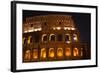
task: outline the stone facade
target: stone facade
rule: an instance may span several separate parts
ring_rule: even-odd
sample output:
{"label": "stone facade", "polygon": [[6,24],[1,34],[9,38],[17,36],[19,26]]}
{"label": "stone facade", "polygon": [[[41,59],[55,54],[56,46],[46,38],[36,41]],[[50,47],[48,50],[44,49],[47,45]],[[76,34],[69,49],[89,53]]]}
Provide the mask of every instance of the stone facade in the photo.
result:
{"label": "stone facade", "polygon": [[27,18],[26,19],[23,23],[23,62],[33,62],[46,61],[50,61],[67,60],[72,60],[89,59],[90,57],[90,49],[87,44],[88,43],[82,43],[80,39],[80,35],[78,30],[75,26],[74,20],[73,19],[71,15],[45,15],[41,16],[35,16]]}

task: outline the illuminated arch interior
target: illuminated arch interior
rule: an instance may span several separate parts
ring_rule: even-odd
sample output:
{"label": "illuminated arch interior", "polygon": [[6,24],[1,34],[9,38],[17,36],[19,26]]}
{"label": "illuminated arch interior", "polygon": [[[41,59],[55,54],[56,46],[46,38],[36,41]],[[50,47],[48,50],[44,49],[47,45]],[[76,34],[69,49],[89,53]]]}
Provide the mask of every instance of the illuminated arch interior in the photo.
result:
{"label": "illuminated arch interior", "polygon": [[79,55],[79,51],[78,48],[74,48],[73,51],[73,56],[78,56]]}
{"label": "illuminated arch interior", "polygon": [[78,40],[77,34],[73,34],[73,42],[77,42]]}
{"label": "illuminated arch interior", "polygon": [[51,41],[55,41],[56,39],[56,38],[55,34],[50,34],[49,40]]}
{"label": "illuminated arch interior", "polygon": [[55,54],[54,49],[55,48],[50,48],[49,51],[49,57],[53,58],[55,56],[54,52]]}
{"label": "illuminated arch interior", "polygon": [[69,34],[67,34],[66,33],[65,38],[66,43],[70,43],[70,41],[71,39]]}
{"label": "illuminated arch interior", "polygon": [[29,36],[28,39],[27,43],[28,41],[28,44],[30,44],[32,40],[32,36]]}
{"label": "illuminated arch interior", "polygon": [[31,56],[31,51],[30,50],[26,50],[25,53],[24,59],[26,60],[30,60]]}
{"label": "illuminated arch interior", "polygon": [[[75,24],[73,18],[73,16],[69,15],[63,15],[57,14],[59,15],[54,14],[53,16],[52,14],[50,15],[33,16],[29,18],[25,18],[24,26],[23,28],[24,32],[22,33],[23,35],[21,42],[22,40],[22,49],[23,55],[22,53],[23,57],[21,58],[25,59],[22,61],[28,62],[28,61],[32,62],[45,61],[49,61],[53,60],[51,61],[64,60],[69,60],[78,59],[76,60],[88,58],[88,56],[91,52],[91,50],[90,45],[89,47],[87,43],[81,41],[80,38],[80,33],[82,33],[78,31],[74,24]],[[90,51],[86,49],[90,48]],[[89,52],[88,54],[86,53]]]}
{"label": "illuminated arch interior", "polygon": [[42,42],[46,42],[47,40],[47,34],[43,34],[42,37]]}
{"label": "illuminated arch interior", "polygon": [[83,48],[81,48],[81,56],[83,56]]}
{"label": "illuminated arch interior", "polygon": [[63,49],[62,48],[58,48],[57,51],[57,55],[58,57],[62,57],[63,55]]}
{"label": "illuminated arch interior", "polygon": [[71,56],[71,50],[68,46],[65,50],[65,55],[67,56]]}
{"label": "illuminated arch interior", "polygon": [[36,59],[38,58],[38,51],[39,50],[35,49],[33,51],[33,58]]}
{"label": "illuminated arch interior", "polygon": [[42,59],[46,58],[46,50],[47,49],[43,48],[41,50],[41,56],[40,54],[41,58],[44,58]]}

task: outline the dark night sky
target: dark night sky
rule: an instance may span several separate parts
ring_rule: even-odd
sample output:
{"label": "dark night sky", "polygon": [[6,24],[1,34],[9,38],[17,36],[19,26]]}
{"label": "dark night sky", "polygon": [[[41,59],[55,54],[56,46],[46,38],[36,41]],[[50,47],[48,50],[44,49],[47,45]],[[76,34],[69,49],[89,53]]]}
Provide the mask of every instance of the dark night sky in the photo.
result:
{"label": "dark night sky", "polygon": [[23,19],[24,21],[26,17],[37,16],[44,15],[53,14],[57,14],[68,15],[72,15],[75,23],[77,24],[75,25],[80,32],[80,36],[81,42],[88,42],[86,43],[90,44],[91,35],[90,31],[91,33],[91,19],[90,21],[91,17],[91,14],[87,13],[76,13],[62,12],[54,12],[48,11],[50,12],[44,11],[35,11],[23,10]]}

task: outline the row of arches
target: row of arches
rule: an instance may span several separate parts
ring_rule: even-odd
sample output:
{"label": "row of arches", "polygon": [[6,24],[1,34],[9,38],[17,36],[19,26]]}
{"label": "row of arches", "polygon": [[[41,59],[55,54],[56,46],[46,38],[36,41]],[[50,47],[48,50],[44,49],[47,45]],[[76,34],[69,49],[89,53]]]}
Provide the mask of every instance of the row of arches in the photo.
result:
{"label": "row of arches", "polygon": [[[51,34],[48,36],[47,34],[43,34],[41,38],[42,43],[43,42],[47,42],[48,40],[51,41],[61,41],[65,40],[66,43],[75,42],[79,41],[78,40],[78,38],[77,34],[73,34],[72,36],[69,34],[65,34],[65,36],[61,35],[63,34],[54,35],[56,34]],[[24,45],[26,41],[29,45],[31,43],[33,38],[31,37],[33,36],[29,36],[26,40],[25,36],[23,39],[23,43]],[[34,38],[34,40],[35,40],[35,39]],[[72,41],[71,42],[71,40],[72,40]]]}
{"label": "row of arches", "polygon": [[[57,50],[54,49],[54,48],[51,48],[48,50],[46,48],[43,48],[40,50],[40,53],[38,49],[28,50],[25,51],[24,58],[25,60],[30,60],[31,59],[37,60],[37,59],[46,59],[46,58],[51,58],[52,59],[58,58],[59,59],[59,58],[63,58],[63,57],[71,57],[72,55],[73,57],[79,57],[79,56],[83,56],[83,48],[80,48],[80,50],[79,49],[75,47],[75,48],[73,48],[73,50],[70,48],[68,47],[64,49],[63,48],[57,48]],[[48,51],[48,52],[47,52]]]}
{"label": "row of arches", "polygon": [[[59,41],[63,41],[63,35],[61,34],[56,35],[54,34],[50,34],[49,38],[47,34],[43,34],[42,37],[42,42],[44,42],[48,41],[48,37],[49,39],[49,41],[57,41],[55,40]],[[66,43],[70,43],[71,40],[72,39],[72,40],[73,42],[77,42],[78,38],[77,34],[73,34],[72,37],[73,38],[71,38],[71,35],[69,34],[65,34],[64,38],[66,42]]]}

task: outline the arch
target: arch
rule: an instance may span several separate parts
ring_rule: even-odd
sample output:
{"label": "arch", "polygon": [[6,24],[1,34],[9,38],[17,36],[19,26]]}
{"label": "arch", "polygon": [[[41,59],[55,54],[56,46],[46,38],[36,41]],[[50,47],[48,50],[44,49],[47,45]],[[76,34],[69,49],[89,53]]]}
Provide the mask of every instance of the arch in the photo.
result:
{"label": "arch", "polygon": [[40,57],[44,59],[45,57],[46,59],[46,49],[44,48],[41,49],[41,53]]}
{"label": "arch", "polygon": [[74,48],[73,51],[73,56],[78,56],[79,55],[79,51],[78,48]]}
{"label": "arch", "polygon": [[65,55],[67,56],[71,56],[71,50],[68,46],[65,50]]}
{"label": "arch", "polygon": [[29,45],[32,41],[32,36],[29,36],[27,42]]}
{"label": "arch", "polygon": [[62,48],[58,48],[57,51],[57,55],[58,57],[62,57],[63,55],[63,49]]}
{"label": "arch", "polygon": [[47,42],[47,34],[43,34],[42,37],[42,42]]}
{"label": "arch", "polygon": [[77,42],[78,39],[77,34],[73,34],[73,38],[72,36],[73,42]]}
{"label": "arch", "polygon": [[65,41],[66,43],[70,43],[71,37],[70,39],[70,34],[65,34]]}
{"label": "arch", "polygon": [[49,57],[53,58],[55,55],[54,48],[50,48],[49,51]]}
{"label": "arch", "polygon": [[49,41],[55,41],[56,39],[56,35],[54,34],[50,34],[49,39]]}
{"label": "arch", "polygon": [[38,50],[37,49],[33,49],[33,59],[37,59],[38,57]]}
{"label": "arch", "polygon": [[31,51],[30,50],[26,50],[25,52],[24,59],[26,60],[30,60],[31,58]]}

